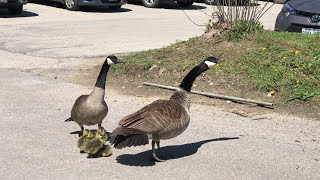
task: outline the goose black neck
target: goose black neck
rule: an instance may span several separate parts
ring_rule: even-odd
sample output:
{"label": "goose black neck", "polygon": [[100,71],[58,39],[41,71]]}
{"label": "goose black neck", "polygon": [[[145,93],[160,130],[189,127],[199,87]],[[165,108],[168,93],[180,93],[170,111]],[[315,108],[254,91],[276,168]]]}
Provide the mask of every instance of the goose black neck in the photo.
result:
{"label": "goose black neck", "polygon": [[200,74],[208,69],[209,69],[207,65],[203,63],[200,64],[192,69],[185,77],[181,83],[179,87],[180,87],[185,90],[189,92],[190,92],[190,91],[195,80]]}
{"label": "goose black neck", "polygon": [[97,87],[105,89],[106,79],[108,71],[110,67],[110,65],[106,62],[108,61],[105,61],[101,69],[95,85]]}

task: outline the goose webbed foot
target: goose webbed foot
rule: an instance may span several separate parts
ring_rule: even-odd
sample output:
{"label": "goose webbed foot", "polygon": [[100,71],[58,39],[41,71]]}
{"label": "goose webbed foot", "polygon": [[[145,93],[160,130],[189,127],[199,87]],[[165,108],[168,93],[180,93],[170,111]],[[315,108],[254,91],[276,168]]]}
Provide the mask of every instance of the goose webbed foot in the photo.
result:
{"label": "goose webbed foot", "polygon": [[157,143],[159,155],[160,157],[160,141],[157,141],[157,142],[153,140],[152,141],[152,155],[154,159],[155,160],[159,162],[164,162],[167,160],[163,160],[157,157],[155,151],[155,143]]}

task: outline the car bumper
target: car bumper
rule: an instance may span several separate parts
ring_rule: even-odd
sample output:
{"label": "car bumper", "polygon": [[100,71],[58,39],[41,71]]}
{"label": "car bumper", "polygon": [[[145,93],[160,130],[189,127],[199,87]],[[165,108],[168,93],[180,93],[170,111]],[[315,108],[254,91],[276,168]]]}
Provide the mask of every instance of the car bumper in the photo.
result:
{"label": "car bumper", "polygon": [[78,3],[81,6],[115,6],[122,5],[127,3],[127,0],[79,0]]}
{"label": "car bumper", "polygon": [[320,22],[316,23],[311,22],[310,17],[312,16],[310,15],[304,15],[298,14],[290,15],[286,17],[283,12],[280,12],[276,19],[275,30],[278,31],[298,32],[302,32],[303,27],[304,28],[307,28],[320,29]]}
{"label": "car bumper", "polygon": [[27,0],[0,0],[0,7],[2,8],[11,7],[15,7],[21,5],[27,4]]}

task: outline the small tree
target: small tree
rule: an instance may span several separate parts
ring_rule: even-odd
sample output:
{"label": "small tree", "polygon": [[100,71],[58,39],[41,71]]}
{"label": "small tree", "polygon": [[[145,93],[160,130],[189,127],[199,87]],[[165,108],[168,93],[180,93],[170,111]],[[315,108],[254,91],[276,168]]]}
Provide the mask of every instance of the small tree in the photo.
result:
{"label": "small tree", "polygon": [[275,4],[273,3],[266,2],[259,4],[258,0],[216,0],[216,6],[213,6],[214,11],[213,11],[211,19],[208,22],[206,31],[209,31],[213,29],[222,29],[224,34],[226,35],[229,40],[242,38],[244,33],[250,33],[258,30],[262,30],[262,23],[258,20]]}

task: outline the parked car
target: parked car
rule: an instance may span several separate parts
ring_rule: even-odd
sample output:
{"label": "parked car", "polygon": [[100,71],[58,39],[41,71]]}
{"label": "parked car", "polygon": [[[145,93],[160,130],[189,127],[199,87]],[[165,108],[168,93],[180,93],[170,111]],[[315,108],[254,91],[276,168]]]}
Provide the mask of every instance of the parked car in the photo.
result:
{"label": "parked car", "polygon": [[0,8],[8,8],[8,9],[10,13],[11,14],[18,15],[22,13],[23,9],[23,5],[27,4],[27,0],[0,0]]}
{"label": "parked car", "polygon": [[[141,0],[143,4],[145,7],[154,8],[160,7],[161,2],[165,0]],[[192,5],[194,1],[195,0],[172,0],[170,1],[175,1],[177,2],[179,6],[183,7],[187,7]]]}
{"label": "parked car", "polygon": [[66,9],[73,11],[75,11],[79,10],[81,6],[93,6],[104,7],[108,7],[113,10],[117,10],[117,9],[121,8],[122,5],[127,3],[127,0],[50,0],[52,1],[59,2],[65,5]]}
{"label": "parked car", "polygon": [[278,14],[275,25],[275,30],[277,31],[281,31],[298,32],[312,34],[316,33],[320,33],[320,0],[291,0],[284,4],[282,9],[280,13]]}

